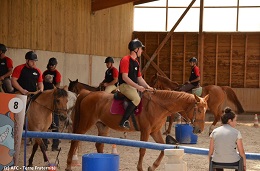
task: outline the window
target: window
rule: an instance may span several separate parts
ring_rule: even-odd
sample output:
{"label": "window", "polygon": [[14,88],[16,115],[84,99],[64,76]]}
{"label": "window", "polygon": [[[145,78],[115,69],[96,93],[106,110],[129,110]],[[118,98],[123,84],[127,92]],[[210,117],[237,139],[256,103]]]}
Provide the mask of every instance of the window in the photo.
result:
{"label": "window", "polygon": [[[257,16],[260,16],[260,0],[204,0],[203,31],[260,31],[260,20],[253,19]],[[159,0],[154,2],[146,3],[135,6],[134,19],[134,31],[168,31],[172,29],[176,22],[183,13],[188,6],[193,0]],[[201,1],[197,0],[179,24],[175,30],[180,32],[187,31],[199,31],[200,2]],[[239,2],[239,9],[237,7]]]}

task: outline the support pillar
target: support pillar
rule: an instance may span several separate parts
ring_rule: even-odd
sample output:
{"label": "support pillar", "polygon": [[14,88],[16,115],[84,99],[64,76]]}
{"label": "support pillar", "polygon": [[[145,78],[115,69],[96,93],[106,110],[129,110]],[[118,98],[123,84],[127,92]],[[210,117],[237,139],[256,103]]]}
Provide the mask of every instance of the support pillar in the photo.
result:
{"label": "support pillar", "polygon": [[186,162],[182,160],[184,153],[184,149],[165,149],[164,151],[164,155],[168,157],[168,160],[166,164],[165,165],[165,171],[172,171],[174,167],[174,170],[183,171],[187,171],[187,164]]}

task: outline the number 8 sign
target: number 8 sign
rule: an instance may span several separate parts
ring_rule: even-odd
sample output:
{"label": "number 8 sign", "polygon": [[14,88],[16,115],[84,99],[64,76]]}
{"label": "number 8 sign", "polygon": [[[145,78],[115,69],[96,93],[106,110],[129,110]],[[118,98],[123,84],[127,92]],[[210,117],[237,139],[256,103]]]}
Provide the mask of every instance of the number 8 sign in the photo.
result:
{"label": "number 8 sign", "polygon": [[13,98],[9,101],[8,106],[9,110],[14,113],[18,113],[22,111],[23,109],[23,105],[24,107],[23,101],[19,98],[15,98],[17,97]]}

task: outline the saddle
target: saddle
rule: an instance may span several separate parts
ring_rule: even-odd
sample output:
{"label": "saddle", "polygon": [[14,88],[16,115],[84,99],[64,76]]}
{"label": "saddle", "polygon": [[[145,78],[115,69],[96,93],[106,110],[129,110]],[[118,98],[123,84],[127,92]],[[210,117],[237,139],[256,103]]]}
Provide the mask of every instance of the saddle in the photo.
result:
{"label": "saddle", "polygon": [[[128,101],[129,102],[131,101],[124,95],[120,92],[118,91],[117,90],[114,94],[114,98],[111,106],[110,111],[112,114],[117,114],[124,115],[126,109],[128,105]],[[137,107],[135,111],[135,115],[139,115],[141,113],[142,109],[142,99],[141,101]]]}
{"label": "saddle", "polygon": [[203,87],[199,86],[195,88],[193,88],[191,93],[194,94],[195,94],[200,97],[201,97],[202,93],[202,88]]}

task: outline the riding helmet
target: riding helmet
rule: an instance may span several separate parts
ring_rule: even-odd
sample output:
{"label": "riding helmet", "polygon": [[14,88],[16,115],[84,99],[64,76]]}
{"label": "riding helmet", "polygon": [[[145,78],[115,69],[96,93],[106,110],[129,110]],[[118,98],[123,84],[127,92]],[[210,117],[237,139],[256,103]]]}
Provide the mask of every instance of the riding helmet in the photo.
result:
{"label": "riding helmet", "polygon": [[132,40],[131,40],[128,45],[128,49],[131,51],[133,51],[137,48],[144,48],[145,47],[140,40],[136,39]]}
{"label": "riding helmet", "polygon": [[189,59],[189,62],[192,62],[197,63],[197,58],[195,57],[193,57]]}
{"label": "riding helmet", "polygon": [[105,59],[105,63],[110,63],[108,62],[113,63],[114,63],[114,61],[112,57],[108,57]]}
{"label": "riding helmet", "polygon": [[2,53],[5,53],[7,50],[6,46],[4,44],[0,44],[0,51],[2,51]]}
{"label": "riding helmet", "polygon": [[48,66],[53,66],[58,64],[57,59],[53,57],[51,58],[50,58],[48,62]]}
{"label": "riding helmet", "polygon": [[30,51],[26,53],[25,58],[25,59],[30,60],[38,61],[36,53],[32,52],[34,51]]}

